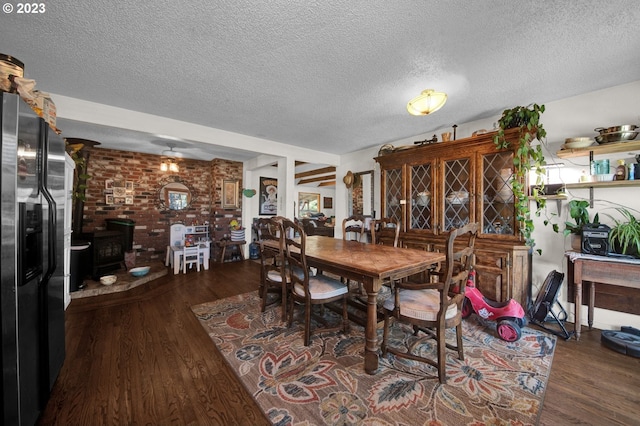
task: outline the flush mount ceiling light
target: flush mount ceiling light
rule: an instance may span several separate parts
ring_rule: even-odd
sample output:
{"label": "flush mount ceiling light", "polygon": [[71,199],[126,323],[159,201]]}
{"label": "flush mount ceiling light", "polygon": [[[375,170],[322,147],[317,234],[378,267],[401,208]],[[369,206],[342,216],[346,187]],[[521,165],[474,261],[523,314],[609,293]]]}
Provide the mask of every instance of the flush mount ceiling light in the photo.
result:
{"label": "flush mount ceiling light", "polygon": [[442,107],[446,102],[447,98],[447,94],[443,92],[437,92],[432,89],[423,90],[420,95],[408,102],[407,107],[408,112],[413,115],[427,115],[436,111]]}

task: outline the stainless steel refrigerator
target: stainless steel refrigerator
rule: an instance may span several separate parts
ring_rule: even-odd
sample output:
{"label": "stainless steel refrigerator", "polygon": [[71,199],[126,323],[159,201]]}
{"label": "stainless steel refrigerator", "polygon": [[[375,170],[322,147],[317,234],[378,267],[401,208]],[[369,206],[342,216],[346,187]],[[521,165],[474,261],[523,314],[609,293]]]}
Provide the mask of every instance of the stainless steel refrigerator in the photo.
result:
{"label": "stainless steel refrigerator", "polygon": [[65,161],[64,142],[18,95],[1,92],[0,122],[2,133],[0,156],[1,223],[0,234],[0,273],[1,277],[0,298],[1,315],[2,407],[4,425],[33,425],[46,404],[51,390],[64,361],[65,352],[63,251],[65,203],[64,181]]}

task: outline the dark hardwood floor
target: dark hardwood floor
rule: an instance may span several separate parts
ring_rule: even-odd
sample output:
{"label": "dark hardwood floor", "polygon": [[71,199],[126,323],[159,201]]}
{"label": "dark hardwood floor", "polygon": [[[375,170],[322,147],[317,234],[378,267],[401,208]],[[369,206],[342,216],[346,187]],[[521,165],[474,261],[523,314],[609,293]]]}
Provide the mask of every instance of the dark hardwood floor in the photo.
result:
{"label": "dark hardwood floor", "polygon": [[[53,390],[50,400],[40,419],[40,425],[118,425],[129,424],[254,425],[268,424],[261,411],[235,378],[190,309],[193,305],[257,289],[260,265],[250,261],[223,264],[213,263],[208,271],[166,276],[125,292],[73,300],[67,310],[66,319],[67,338],[65,363]],[[640,359],[620,354],[601,346],[599,330],[584,330],[580,342],[559,339],[540,423],[544,425],[563,425],[572,424],[591,425],[640,424]]]}

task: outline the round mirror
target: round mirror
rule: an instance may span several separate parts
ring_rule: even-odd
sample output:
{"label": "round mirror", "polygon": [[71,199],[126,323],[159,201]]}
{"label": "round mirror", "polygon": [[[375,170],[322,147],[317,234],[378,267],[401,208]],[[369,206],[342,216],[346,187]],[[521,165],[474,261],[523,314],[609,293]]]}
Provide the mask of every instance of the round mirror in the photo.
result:
{"label": "round mirror", "polygon": [[159,196],[161,204],[166,208],[172,210],[182,210],[188,208],[192,200],[192,195],[190,189],[184,184],[177,182],[173,182],[165,185],[159,190]]}

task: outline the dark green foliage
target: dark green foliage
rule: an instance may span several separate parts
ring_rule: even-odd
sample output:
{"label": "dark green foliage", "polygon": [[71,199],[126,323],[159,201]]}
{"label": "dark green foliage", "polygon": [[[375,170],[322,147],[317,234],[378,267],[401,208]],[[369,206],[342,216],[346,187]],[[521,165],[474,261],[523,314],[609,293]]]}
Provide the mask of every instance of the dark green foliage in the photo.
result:
{"label": "dark green foliage", "polygon": [[534,230],[534,224],[531,218],[530,202],[525,184],[527,175],[530,170],[535,170],[537,177],[534,190],[531,196],[536,202],[537,208],[534,214],[539,217],[544,208],[546,200],[542,197],[541,192],[544,188],[543,178],[545,174],[542,167],[545,163],[541,144],[532,146],[531,142],[536,139],[542,142],[546,136],[546,132],[540,120],[540,116],[545,110],[545,105],[532,104],[527,107],[519,106],[504,111],[498,123],[500,128],[494,138],[495,148],[502,149],[512,148],[504,135],[505,130],[513,128],[522,128],[514,156],[514,170],[513,191],[516,204],[515,208],[516,214],[516,219],[520,225],[520,233],[524,237],[526,244],[533,248],[535,244],[532,234]]}

